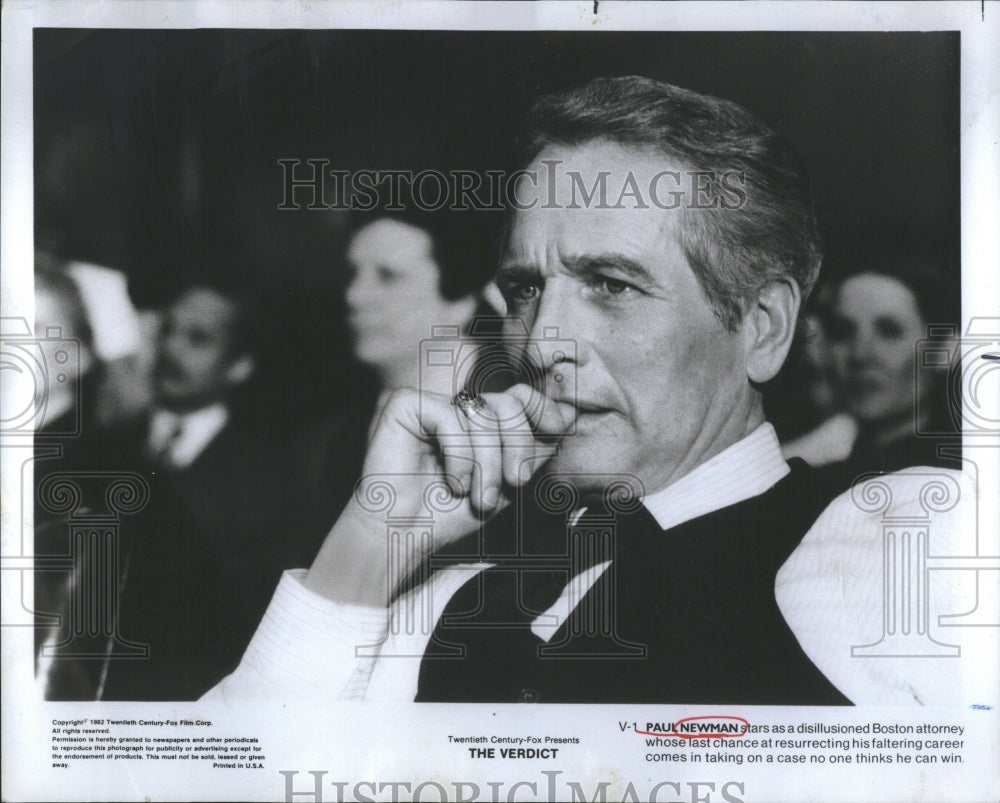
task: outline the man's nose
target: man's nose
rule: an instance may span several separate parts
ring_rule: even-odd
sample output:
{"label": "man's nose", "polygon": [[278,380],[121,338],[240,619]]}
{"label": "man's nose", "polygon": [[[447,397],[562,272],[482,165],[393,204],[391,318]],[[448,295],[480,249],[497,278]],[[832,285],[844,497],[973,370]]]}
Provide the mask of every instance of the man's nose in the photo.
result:
{"label": "man's nose", "polygon": [[528,332],[528,358],[545,374],[550,376],[567,370],[569,365],[577,364],[581,359],[579,339],[584,329],[585,318],[584,311],[577,308],[571,293],[572,288],[557,280],[548,283],[544,290],[531,318],[525,321]]}

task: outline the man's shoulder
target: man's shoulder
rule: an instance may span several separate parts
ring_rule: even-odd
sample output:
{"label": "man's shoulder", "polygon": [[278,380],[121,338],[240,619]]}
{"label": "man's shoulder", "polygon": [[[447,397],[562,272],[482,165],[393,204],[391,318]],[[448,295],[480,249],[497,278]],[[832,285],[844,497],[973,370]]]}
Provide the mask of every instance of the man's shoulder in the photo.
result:
{"label": "man's shoulder", "polygon": [[882,537],[885,528],[904,523],[903,531],[910,533],[915,537],[922,532],[929,538],[932,527],[935,539],[943,544],[955,544],[964,531],[960,525],[977,512],[977,483],[974,475],[953,469],[931,466],[916,466],[889,473],[875,472],[859,477],[853,485],[826,502],[820,492],[820,513],[801,544],[802,548],[846,555],[859,546],[866,546]]}
{"label": "man's shoulder", "polygon": [[[978,511],[976,477],[959,471],[933,467],[913,467],[895,473],[874,475],[836,497],[823,511],[776,575],[775,593],[783,615],[809,658],[854,702],[876,704],[953,703],[976,688],[969,681],[970,659],[995,645],[998,628],[961,628],[957,617],[983,604],[984,585],[977,571],[955,571],[957,558],[977,555]],[[929,657],[955,659],[931,661]]]}

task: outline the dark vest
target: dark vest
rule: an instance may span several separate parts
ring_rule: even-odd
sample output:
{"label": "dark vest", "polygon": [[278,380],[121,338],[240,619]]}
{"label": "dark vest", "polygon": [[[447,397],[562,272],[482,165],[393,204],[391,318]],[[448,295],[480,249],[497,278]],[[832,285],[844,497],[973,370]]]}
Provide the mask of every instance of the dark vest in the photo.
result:
{"label": "dark vest", "polygon": [[[448,602],[421,663],[417,701],[605,703],[688,703],[758,705],[847,705],[851,704],[806,657],[778,609],[774,591],[775,575],[824,508],[805,463],[793,460],[792,472],[767,492],[663,531],[645,508],[610,518],[590,507],[584,518],[570,527],[565,517],[539,513],[504,515],[488,532],[478,556],[498,564],[466,583]],[[547,644],[531,632],[530,623],[553,603],[568,581],[583,565],[614,560]],[[450,551],[459,559],[472,557],[479,545],[467,542]],[[539,568],[538,549],[550,555],[550,568]],[[537,553],[529,556],[517,541],[530,541]],[[531,539],[517,539],[518,529],[531,535]]]}

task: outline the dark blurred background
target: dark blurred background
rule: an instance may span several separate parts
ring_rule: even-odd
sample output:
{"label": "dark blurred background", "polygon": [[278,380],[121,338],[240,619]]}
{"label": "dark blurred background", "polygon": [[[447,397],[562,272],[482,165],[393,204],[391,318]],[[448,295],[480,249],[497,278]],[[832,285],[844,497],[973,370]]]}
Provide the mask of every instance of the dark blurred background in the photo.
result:
{"label": "dark blurred background", "polygon": [[267,292],[271,388],[295,383],[303,412],[339,403],[328,394],[330,378],[352,375],[341,313],[343,214],[332,212],[277,210],[284,189],[280,158],[326,158],[338,169],[509,168],[521,119],[536,96],[609,74],[644,74],[741,103],[785,134],[799,149],[810,166],[831,272],[859,238],[884,229],[911,233],[959,283],[959,33],[646,33],[204,30],[170,31],[36,29],[34,81],[37,243],[62,257],[117,267],[129,274],[131,295],[138,305],[156,305],[179,279],[205,271],[227,272]]}

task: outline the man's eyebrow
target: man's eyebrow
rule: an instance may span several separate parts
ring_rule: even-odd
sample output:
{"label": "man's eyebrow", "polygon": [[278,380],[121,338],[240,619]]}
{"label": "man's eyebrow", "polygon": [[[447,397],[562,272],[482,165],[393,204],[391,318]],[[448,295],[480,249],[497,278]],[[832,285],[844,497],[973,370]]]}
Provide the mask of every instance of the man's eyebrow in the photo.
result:
{"label": "man's eyebrow", "polygon": [[[599,276],[608,271],[615,271],[639,285],[656,286],[657,282],[653,274],[639,262],[618,253],[602,253],[600,254],[585,254],[573,257],[566,257],[561,260],[565,268],[576,275],[587,277]],[[539,268],[530,264],[510,263],[499,267],[495,279],[499,285],[503,286],[531,280],[537,280],[542,272]]]}
{"label": "man's eyebrow", "polygon": [[532,279],[537,279],[540,275],[540,269],[528,265],[516,264],[510,264],[508,265],[501,265],[497,271],[495,279],[501,283],[508,283]]}
{"label": "man's eyebrow", "polygon": [[567,269],[575,273],[586,275],[600,274],[605,271],[612,270],[620,273],[639,284],[653,285],[657,283],[652,273],[640,263],[621,254],[613,253],[603,254],[586,254],[575,257],[564,258],[563,263]]}

